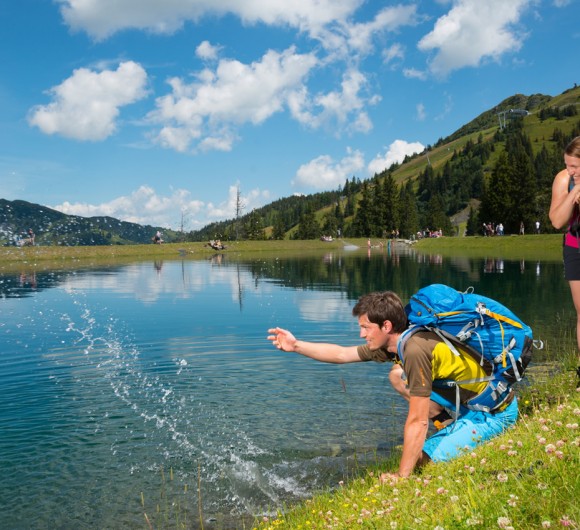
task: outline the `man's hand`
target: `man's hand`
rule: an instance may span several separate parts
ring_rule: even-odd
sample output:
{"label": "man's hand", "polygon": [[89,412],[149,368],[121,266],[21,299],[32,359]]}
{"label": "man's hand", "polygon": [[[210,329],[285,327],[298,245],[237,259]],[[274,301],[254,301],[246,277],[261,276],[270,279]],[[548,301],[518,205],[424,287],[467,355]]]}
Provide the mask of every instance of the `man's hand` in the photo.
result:
{"label": "man's hand", "polygon": [[278,327],[267,330],[270,335],[266,338],[272,341],[273,345],[277,348],[284,351],[290,352],[295,351],[295,348],[297,340],[291,332]]}

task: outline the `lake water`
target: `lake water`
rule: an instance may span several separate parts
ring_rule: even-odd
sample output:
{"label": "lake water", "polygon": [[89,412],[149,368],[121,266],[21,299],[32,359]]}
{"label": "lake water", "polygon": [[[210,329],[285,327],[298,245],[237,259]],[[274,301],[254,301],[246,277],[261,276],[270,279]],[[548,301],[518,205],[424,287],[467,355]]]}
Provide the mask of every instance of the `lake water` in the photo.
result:
{"label": "lake water", "polygon": [[236,528],[245,516],[268,513],[347,479],[400,443],[406,407],[388,386],[388,367],[369,362],[345,366],[327,365],[274,349],[266,338],[268,328],[279,324],[306,340],[359,344],[358,326],[350,311],[360,295],[373,290],[395,289],[405,300],[421,286],[434,282],[447,283],[462,291],[470,286],[507,304],[534,328],[536,338],[557,337],[563,327],[573,328],[572,304],[560,262],[479,260],[421,255],[406,247],[391,250],[318,252],[303,256],[240,257],[232,253],[197,259],[138,263],[114,267],[0,275],[0,506],[3,529],[63,528],[147,528],[144,512],[155,527],[175,527],[177,519],[195,529],[203,519],[205,528]]}

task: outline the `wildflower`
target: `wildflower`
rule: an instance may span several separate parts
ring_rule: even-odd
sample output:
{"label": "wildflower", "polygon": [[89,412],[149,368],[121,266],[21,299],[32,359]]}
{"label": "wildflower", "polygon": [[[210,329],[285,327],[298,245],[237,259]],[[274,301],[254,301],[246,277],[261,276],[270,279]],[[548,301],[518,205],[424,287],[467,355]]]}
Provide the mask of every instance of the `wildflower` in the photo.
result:
{"label": "wildflower", "polygon": [[541,524],[542,524],[542,528],[551,528],[551,522],[547,520],[543,520]]}
{"label": "wildflower", "polygon": [[562,451],[555,451],[555,456],[559,459],[563,459],[564,455]]}
{"label": "wildflower", "polygon": [[576,429],[578,428],[578,424],[577,423],[571,424],[573,423],[570,423],[566,424],[566,427],[570,429]]}
{"label": "wildflower", "polygon": [[538,489],[542,490],[546,490],[548,487],[548,485],[544,483],[538,483],[537,486]]}
{"label": "wildflower", "polygon": [[563,447],[566,443],[566,442],[562,440],[558,440],[556,443],[556,446],[560,448],[561,447]]}
{"label": "wildflower", "polygon": [[541,445],[545,445],[546,443],[546,439],[543,437],[538,437],[538,443]]}
{"label": "wildflower", "polygon": [[509,500],[508,499],[508,503],[511,507],[515,507],[519,499],[520,498],[513,494],[511,494]]}
{"label": "wildflower", "polygon": [[445,530],[444,527],[438,525],[438,526],[435,527],[434,530]]}
{"label": "wildflower", "polygon": [[504,529],[508,528],[509,525],[510,527],[511,522],[509,518],[505,517],[499,517],[497,520],[498,527]]}
{"label": "wildflower", "polygon": [[476,473],[475,472],[475,467],[471,466],[469,469],[470,474]]}
{"label": "wildflower", "polygon": [[573,412],[574,415],[580,416],[580,408],[575,408]]}
{"label": "wildflower", "polygon": [[508,477],[507,474],[503,473],[499,473],[497,476],[497,480],[500,482],[504,483],[508,481]]}
{"label": "wildflower", "polygon": [[397,522],[395,521],[391,521],[390,526],[391,529],[396,529],[397,527]]}
{"label": "wildflower", "polygon": [[516,445],[521,448],[522,446],[523,448],[523,442],[519,440],[518,441]]}
{"label": "wildflower", "polygon": [[440,486],[437,490],[437,494],[443,494],[447,492],[447,490],[445,488],[441,487]]}
{"label": "wildflower", "polygon": [[570,519],[567,515],[564,515],[560,520],[560,524],[563,526],[567,527],[570,526],[575,525],[574,521]]}
{"label": "wildflower", "polygon": [[556,448],[553,444],[547,444],[545,448],[546,453],[550,454],[554,453],[554,452]]}
{"label": "wildflower", "polygon": [[486,458],[482,458],[480,462],[480,465],[485,465],[486,463]]}
{"label": "wildflower", "polygon": [[508,456],[513,456],[517,455],[517,451],[515,450],[511,450],[507,452]]}
{"label": "wildflower", "polygon": [[451,502],[456,503],[459,501],[459,497],[455,495],[450,497]]}

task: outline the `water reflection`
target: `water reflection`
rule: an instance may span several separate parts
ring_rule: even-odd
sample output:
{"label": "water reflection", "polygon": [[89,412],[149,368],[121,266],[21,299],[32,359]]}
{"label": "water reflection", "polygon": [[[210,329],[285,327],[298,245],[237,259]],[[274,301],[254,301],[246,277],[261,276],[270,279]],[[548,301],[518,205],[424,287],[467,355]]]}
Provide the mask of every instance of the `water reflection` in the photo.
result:
{"label": "water reflection", "polygon": [[[467,259],[418,254],[407,248],[389,247],[309,254],[296,257],[237,257],[224,252],[203,260],[160,261],[73,271],[27,272],[0,275],[0,371],[0,470],[3,476],[0,499],[6,527],[143,527],[141,498],[158,499],[160,491],[160,470],[173,468],[177,484],[194,492],[200,480],[203,513],[209,518],[229,517],[232,528],[244,514],[259,513],[305,497],[354,473],[365,460],[401,441],[405,404],[389,389],[385,367],[370,363],[345,367],[326,365],[274,350],[265,339],[267,327],[284,324],[305,339],[358,344],[358,330],[350,310],[361,293],[392,288],[405,299],[426,283],[442,282],[463,290],[470,286],[505,303],[533,327],[537,337],[553,334],[555,326],[572,325],[572,307],[560,263]],[[186,503],[190,521],[196,521],[197,497],[193,492]]]}

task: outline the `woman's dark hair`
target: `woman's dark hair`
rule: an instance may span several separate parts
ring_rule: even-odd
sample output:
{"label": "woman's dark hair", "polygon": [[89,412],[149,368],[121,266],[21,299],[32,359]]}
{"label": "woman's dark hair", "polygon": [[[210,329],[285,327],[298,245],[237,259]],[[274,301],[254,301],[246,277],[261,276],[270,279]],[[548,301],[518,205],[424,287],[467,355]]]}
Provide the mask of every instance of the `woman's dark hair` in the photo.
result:
{"label": "woman's dark hair", "polygon": [[408,326],[407,317],[402,301],[397,294],[391,291],[376,292],[361,296],[352,311],[353,316],[359,317],[366,314],[370,322],[375,323],[381,327],[386,320],[390,321],[393,327],[393,331],[397,333],[402,333]]}

